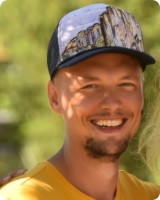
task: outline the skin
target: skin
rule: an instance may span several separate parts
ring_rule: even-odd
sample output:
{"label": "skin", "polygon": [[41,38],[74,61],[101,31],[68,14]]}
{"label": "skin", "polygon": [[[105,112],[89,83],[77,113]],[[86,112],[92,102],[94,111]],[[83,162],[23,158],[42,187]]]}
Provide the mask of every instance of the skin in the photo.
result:
{"label": "skin", "polygon": [[[106,53],[108,54],[100,54],[85,60],[73,66],[57,70],[53,80],[48,82],[47,88],[49,101],[50,106],[55,113],[64,115],[63,116],[65,127],[65,139],[62,147],[57,154],[50,158],[48,161],[52,163],[69,182],[78,189],[87,195],[98,200],[114,200],[116,193],[116,189],[118,177],[118,169],[120,158],[120,156],[112,160],[108,154],[113,155],[117,154],[126,140],[127,144],[133,136],[137,129],[141,118],[141,111],[143,107],[143,82],[142,71],[140,63],[136,58],[122,54]],[[88,139],[92,138],[96,144],[103,148],[104,156],[94,157],[85,147]],[[93,123],[94,120],[96,122],[100,120],[121,120],[123,121],[122,125],[113,128],[101,128]]]}

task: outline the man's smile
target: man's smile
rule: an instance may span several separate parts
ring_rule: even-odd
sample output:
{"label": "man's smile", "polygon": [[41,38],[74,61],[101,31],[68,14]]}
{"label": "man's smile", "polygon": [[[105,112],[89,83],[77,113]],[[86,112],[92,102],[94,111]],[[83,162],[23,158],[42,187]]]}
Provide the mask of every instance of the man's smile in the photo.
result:
{"label": "man's smile", "polygon": [[106,120],[108,119],[104,120],[105,119],[97,120],[91,120],[91,123],[95,126],[96,126],[101,129],[106,130],[104,129],[109,130],[114,130],[116,129],[117,131],[117,128],[121,128],[125,123],[127,120],[128,119],[124,118],[122,119],[112,119]]}
{"label": "man's smile", "polygon": [[122,124],[123,122],[123,120],[121,119],[117,119],[119,120],[93,120],[92,123],[99,126],[104,127],[116,127]]}

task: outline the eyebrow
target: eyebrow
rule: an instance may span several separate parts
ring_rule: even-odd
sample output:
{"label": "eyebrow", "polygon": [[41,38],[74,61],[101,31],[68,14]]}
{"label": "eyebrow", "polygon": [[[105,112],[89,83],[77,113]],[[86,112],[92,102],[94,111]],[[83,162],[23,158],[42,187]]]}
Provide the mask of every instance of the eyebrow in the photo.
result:
{"label": "eyebrow", "polygon": [[86,81],[96,81],[101,80],[97,77],[84,76],[83,79]]}
{"label": "eyebrow", "polygon": [[120,80],[123,80],[128,79],[126,80],[130,79],[133,79],[138,80],[138,77],[133,75],[127,75],[122,77],[121,76]]}
{"label": "eyebrow", "polygon": [[[127,75],[122,77],[121,76],[120,80],[131,79],[137,79],[135,80],[139,79],[135,76],[133,75]],[[101,80],[97,77],[96,77],[84,76],[83,79],[89,81]]]}

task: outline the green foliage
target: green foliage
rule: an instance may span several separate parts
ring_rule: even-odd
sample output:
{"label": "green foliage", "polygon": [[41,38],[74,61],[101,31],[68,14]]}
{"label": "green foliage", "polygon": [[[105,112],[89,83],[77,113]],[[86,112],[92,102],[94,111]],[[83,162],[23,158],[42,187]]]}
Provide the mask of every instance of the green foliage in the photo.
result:
{"label": "green foliage", "polygon": [[[144,75],[146,83],[154,77],[160,62],[160,40],[159,36],[160,24],[160,9],[158,4],[152,0],[131,0],[127,1],[121,0],[65,0],[51,0],[39,1],[27,0],[23,1],[19,0],[7,0],[0,6],[0,109],[12,111],[13,116],[11,122],[6,125],[8,127],[12,124],[14,128],[8,129],[4,128],[0,130],[0,145],[8,143],[17,148],[14,154],[4,157],[0,152],[0,165],[1,166],[0,175],[10,170],[21,167],[23,165],[28,168],[32,166],[37,162],[41,160],[46,159],[57,151],[63,143],[64,131],[63,121],[61,116],[54,115],[48,105],[46,89],[46,84],[49,79],[47,68],[46,54],[49,41],[52,33],[61,17],[72,10],[94,3],[105,3],[125,10],[133,14],[140,23],[143,33],[146,51],[157,59],[157,66],[148,67]],[[133,161],[133,157],[130,153],[135,147],[138,141],[138,134],[137,132],[128,150],[122,157],[120,168],[125,169],[130,172],[145,180],[149,180],[154,179],[148,171],[144,172],[146,169],[140,161]],[[145,97],[153,99],[152,90],[147,85],[147,91],[145,88]],[[145,120],[145,116],[143,116],[142,121]],[[144,105],[147,106],[147,100]]]}

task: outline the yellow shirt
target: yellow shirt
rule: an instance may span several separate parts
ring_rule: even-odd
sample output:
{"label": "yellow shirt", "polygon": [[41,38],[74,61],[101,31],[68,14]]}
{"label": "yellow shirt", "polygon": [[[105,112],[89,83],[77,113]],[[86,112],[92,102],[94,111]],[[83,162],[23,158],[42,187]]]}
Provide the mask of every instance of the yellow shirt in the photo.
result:
{"label": "yellow shirt", "polygon": [[[0,199],[9,200],[94,200],[94,199],[86,195],[80,191],[68,182],[52,164],[47,161],[43,161],[35,166],[35,167],[28,171],[23,175],[16,178],[10,183],[1,188],[0,193]],[[126,171],[119,171],[119,177],[117,185],[117,190],[115,200],[154,200],[159,196],[160,192],[160,187],[154,184],[141,181],[134,176],[125,172]]]}

